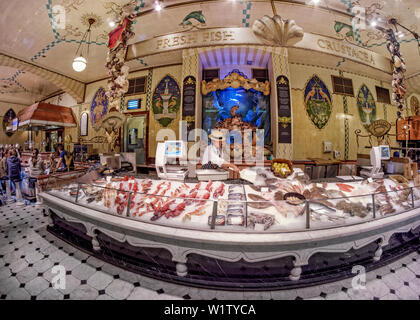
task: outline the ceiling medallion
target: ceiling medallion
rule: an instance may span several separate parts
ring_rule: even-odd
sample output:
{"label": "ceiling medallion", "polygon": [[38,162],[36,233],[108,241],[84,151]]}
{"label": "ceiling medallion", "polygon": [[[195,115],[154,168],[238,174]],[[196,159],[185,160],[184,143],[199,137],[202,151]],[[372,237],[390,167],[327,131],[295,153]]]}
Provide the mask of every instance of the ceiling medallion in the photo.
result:
{"label": "ceiling medallion", "polygon": [[91,24],[91,28],[98,28],[103,25],[103,19],[99,16],[93,13],[85,13],[87,14],[83,14],[81,18],[81,21],[84,26],[89,27],[92,20],[93,18],[94,22]]}

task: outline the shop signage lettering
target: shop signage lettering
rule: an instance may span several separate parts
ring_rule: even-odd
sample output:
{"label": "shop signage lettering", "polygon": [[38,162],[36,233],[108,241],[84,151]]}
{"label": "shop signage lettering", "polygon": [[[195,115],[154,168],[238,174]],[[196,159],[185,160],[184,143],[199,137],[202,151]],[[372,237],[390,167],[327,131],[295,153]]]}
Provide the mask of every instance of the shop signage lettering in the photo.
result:
{"label": "shop signage lettering", "polygon": [[[210,28],[184,32],[180,32],[153,38],[139,42],[129,46],[126,59],[129,60],[175,50],[226,45],[248,45],[267,46],[267,44],[253,34],[251,28]],[[362,63],[386,72],[392,73],[390,59],[384,56],[369,50],[347,42],[330,37],[318,35],[310,33],[305,33],[303,39],[294,45],[293,47],[327,53]]]}
{"label": "shop signage lettering", "polygon": [[375,60],[372,54],[365,51],[360,50],[354,47],[337,41],[333,41],[322,39],[318,39],[317,44],[319,48],[328,50],[329,51],[338,53],[349,57],[350,58],[354,58],[369,64],[375,65]]}
{"label": "shop signage lettering", "polygon": [[235,40],[235,30],[226,30],[224,31],[220,31],[198,32],[192,33],[185,35],[172,35],[157,39],[156,44],[156,50],[173,49],[184,47],[184,45],[193,46],[201,42],[204,46],[208,43],[217,43],[222,42],[224,43]]}

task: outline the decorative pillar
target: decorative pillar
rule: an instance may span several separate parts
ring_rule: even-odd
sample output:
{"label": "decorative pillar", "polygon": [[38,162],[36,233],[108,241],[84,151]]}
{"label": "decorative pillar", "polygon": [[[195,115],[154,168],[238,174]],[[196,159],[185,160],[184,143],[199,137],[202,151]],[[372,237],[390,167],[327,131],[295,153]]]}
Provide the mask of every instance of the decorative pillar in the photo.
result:
{"label": "decorative pillar", "polygon": [[293,281],[297,281],[300,279],[302,271],[302,265],[305,265],[297,259],[295,258],[294,262],[293,263],[293,267],[290,272],[289,279]]}
{"label": "decorative pillar", "polygon": [[19,182],[15,182],[16,192],[16,197],[17,199],[16,206],[20,207],[21,206],[25,206],[25,203],[22,202],[22,196],[21,191],[20,184]]}
{"label": "decorative pillar", "polygon": [[35,206],[38,207],[42,206],[43,202],[43,200],[41,196],[40,198],[41,189],[39,185],[38,180],[35,185],[36,201]]}
{"label": "decorative pillar", "polygon": [[7,197],[6,202],[8,204],[12,203],[15,201],[11,198],[10,181],[8,178],[6,181],[6,199]]}
{"label": "decorative pillar", "polygon": [[[201,80],[199,66],[199,54],[197,49],[185,49],[183,52],[182,79],[182,86],[181,90],[182,94],[181,115],[181,121],[185,122],[184,125],[180,125],[179,130],[179,138],[188,141],[188,151],[191,148],[197,139],[197,134],[194,138],[188,139],[188,135],[193,130],[201,127],[201,121],[202,113],[201,109],[202,103],[200,88],[201,88],[200,82]],[[201,155],[198,152],[194,155],[189,155],[189,159],[193,158],[197,158]]]}
{"label": "decorative pillar", "polygon": [[[199,56],[197,49],[185,49],[183,52],[182,81],[182,109],[181,107],[182,121],[187,121],[187,134],[196,128],[201,124],[201,101],[200,97]],[[183,130],[181,126],[179,130]]]}
{"label": "decorative pillar", "polygon": [[272,130],[273,152],[276,158],[281,158],[291,160],[293,159],[293,128],[292,105],[290,87],[290,75],[288,57],[288,49],[283,47],[274,47],[271,56],[270,70],[271,80],[271,97],[270,102],[271,106]]}
{"label": "decorative pillar", "polygon": [[[344,140],[344,160],[348,160],[349,158],[350,134],[349,136],[349,133],[350,129],[349,128],[349,120],[347,116],[349,113],[347,96],[343,95],[343,112],[345,116],[344,117],[344,131],[345,135]],[[343,71],[340,70],[339,73],[340,77],[344,77]]]}

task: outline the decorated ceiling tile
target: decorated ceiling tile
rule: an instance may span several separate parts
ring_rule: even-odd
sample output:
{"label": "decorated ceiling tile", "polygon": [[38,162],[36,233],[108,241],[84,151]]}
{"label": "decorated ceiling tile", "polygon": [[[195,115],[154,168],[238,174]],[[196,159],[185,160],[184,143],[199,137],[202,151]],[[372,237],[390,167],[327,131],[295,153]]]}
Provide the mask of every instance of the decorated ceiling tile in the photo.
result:
{"label": "decorated ceiling tile", "polygon": [[308,116],[314,125],[319,129],[323,129],[328,122],[330,118],[332,110],[332,102],[330,93],[328,89],[324,83],[319,77],[315,75],[307,82],[304,93],[304,101],[306,112]]}
{"label": "decorated ceiling tile", "polygon": [[357,104],[359,112],[361,122],[366,128],[370,126],[370,124],[376,120],[376,105],[375,100],[372,94],[367,86],[363,84],[360,89],[357,96]]}
{"label": "decorated ceiling tile", "polygon": [[152,103],[152,107],[155,119],[164,127],[167,127],[176,117],[180,107],[181,97],[180,89],[177,83],[170,75],[166,75],[159,83],[156,87],[153,94]]}

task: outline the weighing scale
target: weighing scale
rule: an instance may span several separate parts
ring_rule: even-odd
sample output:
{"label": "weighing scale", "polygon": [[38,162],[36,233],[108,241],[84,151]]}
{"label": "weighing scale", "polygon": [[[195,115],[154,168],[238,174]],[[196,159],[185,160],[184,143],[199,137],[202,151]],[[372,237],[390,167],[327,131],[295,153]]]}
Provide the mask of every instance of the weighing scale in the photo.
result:
{"label": "weighing scale", "polygon": [[227,180],[229,177],[229,171],[222,169],[199,169],[197,170],[196,171],[197,179],[200,181],[210,181],[210,180],[214,181]]}
{"label": "weighing scale", "polygon": [[[189,172],[187,164],[187,151],[186,144],[182,141],[166,141],[163,143],[158,143],[156,153],[155,164],[158,177],[162,179],[173,180],[177,180],[184,181]],[[178,159],[180,164],[179,165],[171,164],[172,163],[176,163],[176,159]]]}
{"label": "weighing scale", "polygon": [[383,178],[384,174],[382,170],[381,164],[381,160],[389,160],[390,158],[390,151],[389,146],[385,145],[380,145],[382,146],[372,147],[372,148],[370,152],[370,156],[371,166],[364,166],[360,167],[364,170],[361,170],[360,174],[363,176],[374,178]]}

